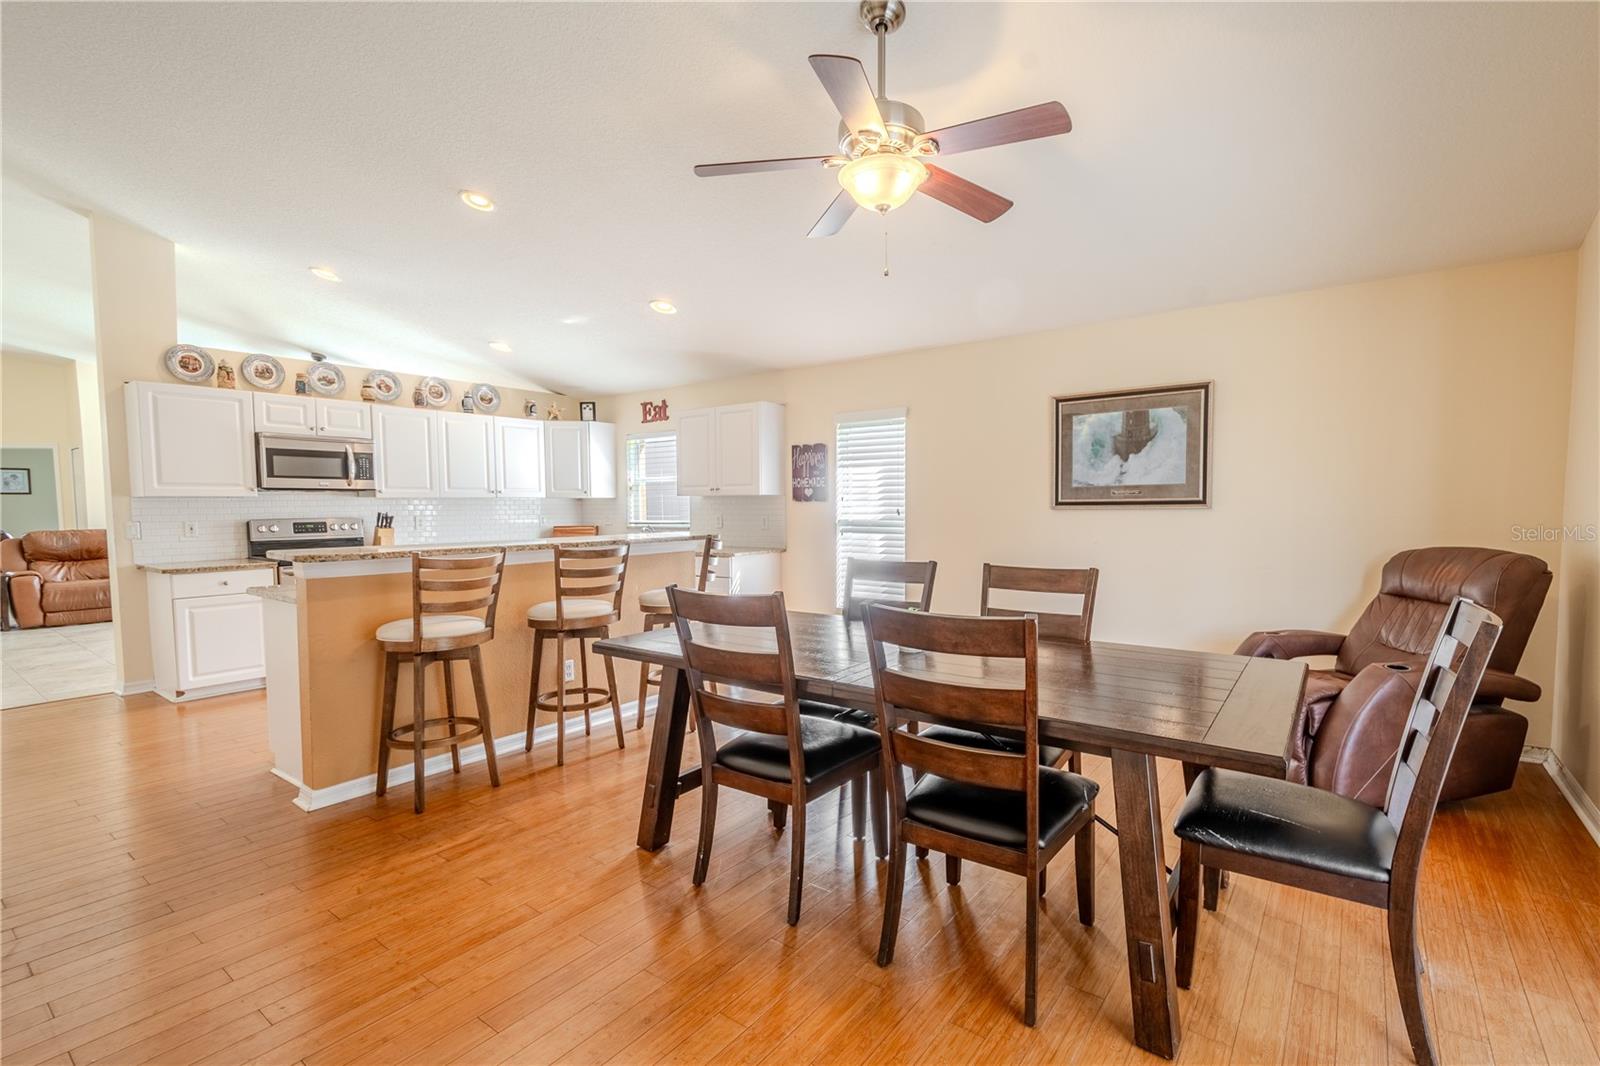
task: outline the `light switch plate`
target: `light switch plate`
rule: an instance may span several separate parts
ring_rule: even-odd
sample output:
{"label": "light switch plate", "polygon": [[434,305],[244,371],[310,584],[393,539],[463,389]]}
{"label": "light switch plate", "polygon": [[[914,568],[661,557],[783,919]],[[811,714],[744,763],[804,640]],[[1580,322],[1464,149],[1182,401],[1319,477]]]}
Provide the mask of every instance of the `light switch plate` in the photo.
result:
{"label": "light switch plate", "polygon": [[571,682],[576,679],[576,662],[572,659],[568,659],[564,661],[564,681]]}
{"label": "light switch plate", "polygon": [[182,539],[198,539],[200,536],[200,524],[196,521],[184,521],[182,529]]}
{"label": "light switch plate", "polygon": [[142,527],[140,522],[134,521],[130,521],[125,524],[125,538],[131,541],[137,541],[142,539]]}

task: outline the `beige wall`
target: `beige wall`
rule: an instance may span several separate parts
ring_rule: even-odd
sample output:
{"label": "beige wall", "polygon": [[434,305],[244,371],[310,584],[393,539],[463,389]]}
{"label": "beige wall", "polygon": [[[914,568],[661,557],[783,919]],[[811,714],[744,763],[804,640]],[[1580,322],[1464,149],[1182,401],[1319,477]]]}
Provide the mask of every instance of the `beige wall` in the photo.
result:
{"label": "beige wall", "polygon": [[[672,411],[761,398],[785,402],[789,443],[832,441],[835,413],[898,406],[908,407],[908,551],[940,562],[936,609],[975,610],[982,562],[1097,566],[1102,570],[1095,634],[1104,639],[1229,651],[1252,630],[1271,627],[1344,628],[1372,596],[1383,560],[1404,547],[1435,544],[1486,545],[1526,551],[1557,563],[1559,543],[1515,541],[1513,527],[1561,524],[1578,255],[1569,252],[937,349],[924,350],[606,399],[600,417],[620,423],[619,440],[640,427],[640,401],[667,398]],[[1215,380],[1213,495],[1210,508],[1051,509],[1051,396],[1205,379]],[[790,503],[783,588],[799,609],[831,608],[834,583],[831,505]],[[1546,699],[1529,708],[1531,745],[1549,744],[1556,611],[1544,611],[1523,662],[1523,672],[1546,687]]]}
{"label": "beige wall", "polygon": [[103,409],[97,363],[89,360],[78,360],[74,366],[77,382],[78,415],[84,460],[86,509],[85,525],[94,528],[105,528],[108,518],[107,481],[106,483]]}
{"label": "beige wall", "polygon": [[56,451],[57,528],[71,528],[77,524],[73,506],[75,479],[71,456],[72,449],[81,445],[77,392],[77,370],[73,360],[0,350],[0,444],[8,446],[54,446]]}
{"label": "beige wall", "polygon": [[1578,276],[1562,539],[1557,588],[1558,606],[1553,750],[1591,798],[1600,804],[1600,541],[1595,540],[1600,524],[1600,221],[1598,217],[1580,250]]}

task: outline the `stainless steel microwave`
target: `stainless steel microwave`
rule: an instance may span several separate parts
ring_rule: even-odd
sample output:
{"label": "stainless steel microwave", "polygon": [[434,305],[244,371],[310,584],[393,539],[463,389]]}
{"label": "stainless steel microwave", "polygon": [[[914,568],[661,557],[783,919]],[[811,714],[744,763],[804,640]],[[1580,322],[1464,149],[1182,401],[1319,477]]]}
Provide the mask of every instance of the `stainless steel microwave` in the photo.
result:
{"label": "stainless steel microwave", "polygon": [[373,445],[371,441],[322,437],[295,437],[257,433],[257,472],[259,489],[266,490],[335,491],[372,494],[375,490]]}

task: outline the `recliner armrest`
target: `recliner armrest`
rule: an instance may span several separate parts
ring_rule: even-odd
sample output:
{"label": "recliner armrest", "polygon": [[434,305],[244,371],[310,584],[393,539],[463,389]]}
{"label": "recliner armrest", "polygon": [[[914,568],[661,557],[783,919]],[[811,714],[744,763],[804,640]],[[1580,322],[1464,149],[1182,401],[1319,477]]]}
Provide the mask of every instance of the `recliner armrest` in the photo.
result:
{"label": "recliner armrest", "polygon": [[1244,656],[1277,659],[1289,659],[1309,656],[1337,654],[1345,638],[1343,634],[1319,631],[1290,629],[1286,630],[1264,631],[1253,633],[1240,644],[1234,654]]}
{"label": "recliner armrest", "polygon": [[19,628],[34,628],[44,625],[44,614],[42,608],[42,575],[32,571],[13,571],[5,573],[3,578],[7,589],[7,595],[14,618]]}
{"label": "recliner armrest", "polygon": [[1489,668],[1484,674],[1479,686],[1475,699],[1481,701],[1508,699],[1531,702],[1539,699],[1542,693],[1541,687],[1536,683],[1517,675]]}

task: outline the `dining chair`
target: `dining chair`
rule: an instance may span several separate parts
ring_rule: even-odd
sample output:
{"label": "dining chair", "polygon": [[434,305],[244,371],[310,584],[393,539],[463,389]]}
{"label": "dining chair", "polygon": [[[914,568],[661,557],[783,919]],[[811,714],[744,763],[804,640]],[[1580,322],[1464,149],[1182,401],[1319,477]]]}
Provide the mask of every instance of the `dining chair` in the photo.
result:
{"label": "dining chair", "polygon": [[[809,801],[853,781],[860,781],[879,766],[877,733],[849,723],[800,715],[784,594],[728,596],[689,591],[673,585],[666,589],[688,676],[700,747],[702,815],[693,883],[698,886],[706,880],[712,848],[719,787],[726,786],[793,809],[787,924],[796,926],[800,915],[804,868],[806,807]],[[719,746],[712,723],[743,731]],[[884,855],[886,840],[877,840],[878,856]]]}
{"label": "dining chair", "polygon": [[1415,694],[1395,758],[1383,808],[1307,785],[1215,768],[1199,773],[1177,816],[1174,830],[1180,841],[1176,978],[1180,987],[1190,987],[1197,951],[1200,864],[1385,909],[1393,973],[1414,1058],[1422,1066],[1433,1066],[1437,1059],[1423,1003],[1416,923],[1418,875],[1441,790],[1471,704],[1503,625],[1497,614],[1460,596],[1451,603],[1431,652],[1420,669],[1395,663],[1396,671],[1416,674]]}
{"label": "dining chair", "polygon": [[[904,884],[907,844],[925,846],[945,853],[948,883],[959,884],[960,862],[966,859],[1023,876],[1026,884],[1026,953],[1024,1023],[1032,1027],[1037,1016],[1038,912],[1046,865],[1071,838],[1082,841],[1078,855],[1092,854],[1097,783],[1079,775],[1040,764],[1038,751],[1037,670],[1038,621],[1033,618],[977,618],[927,614],[873,604],[866,611],[865,626],[875,692],[883,771],[891,799],[889,877],[878,960],[880,967],[892,963]],[[951,722],[966,727],[1006,729],[1022,737],[1020,751],[952,744],[903,728],[919,718]],[[1086,925],[1094,924],[1094,864],[1079,860],[1076,865],[1079,920]],[[902,765],[921,775],[908,792],[900,771]]]}
{"label": "dining chair", "polygon": [[[643,617],[642,632],[672,625],[672,616],[665,587],[649,589],[639,594],[638,603]],[[705,536],[695,578],[696,591],[705,592],[716,575],[716,553],[721,547],[721,540],[716,534]],[[642,729],[645,716],[645,702],[650,686],[659,689],[661,673],[659,668],[652,671],[649,663],[641,663],[635,725],[635,729]]]}

